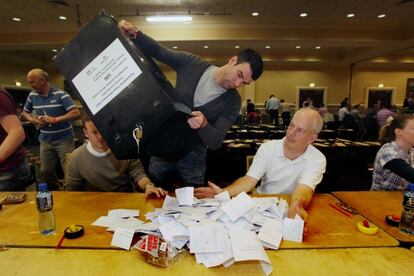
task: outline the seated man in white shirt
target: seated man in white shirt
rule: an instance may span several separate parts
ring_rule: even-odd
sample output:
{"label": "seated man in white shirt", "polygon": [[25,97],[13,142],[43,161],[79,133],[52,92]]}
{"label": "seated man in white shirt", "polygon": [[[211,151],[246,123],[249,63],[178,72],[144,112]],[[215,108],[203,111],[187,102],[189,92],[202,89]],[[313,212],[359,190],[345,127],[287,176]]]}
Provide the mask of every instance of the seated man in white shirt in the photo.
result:
{"label": "seated man in white shirt", "polygon": [[311,201],[315,187],[321,182],[326,166],[326,159],[324,155],[312,145],[323,126],[323,120],[318,112],[310,108],[303,108],[296,112],[287,130],[285,138],[278,140],[273,140],[265,143],[258,149],[248,173],[223,189],[210,182],[208,187],[195,188],[195,196],[199,198],[212,197],[217,194],[226,190],[231,196],[235,196],[244,191],[249,192],[253,189],[261,178],[261,184],[257,187],[257,192],[261,194],[292,194],[289,212],[289,217],[294,217],[295,214],[299,214],[306,222],[307,218],[307,214],[306,210]]}

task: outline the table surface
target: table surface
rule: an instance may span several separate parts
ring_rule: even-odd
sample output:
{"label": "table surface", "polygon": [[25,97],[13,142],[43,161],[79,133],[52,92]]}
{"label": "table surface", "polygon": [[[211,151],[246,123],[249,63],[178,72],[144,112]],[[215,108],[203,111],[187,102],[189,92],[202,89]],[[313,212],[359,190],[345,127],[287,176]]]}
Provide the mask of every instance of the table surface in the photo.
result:
{"label": "table surface", "polygon": [[[264,275],[257,261],[239,262],[227,268],[221,266],[208,269],[201,265],[196,264],[195,257],[185,252],[177,257],[179,259],[166,268],[161,268],[145,263],[140,255],[135,251],[76,249],[63,249],[59,250],[40,248],[12,248],[0,252],[0,265],[2,275],[115,275],[156,275],[160,274],[181,275],[187,275],[190,268],[193,275]],[[273,266],[273,275],[333,275],[337,274],[346,275],[413,275],[414,267],[414,252],[404,248],[394,247],[378,247],[372,248],[320,249],[266,251]]]}
{"label": "table surface", "polygon": [[[143,193],[109,193],[87,192],[53,192],[54,202],[54,209],[57,225],[56,234],[45,237],[41,236],[38,231],[38,216],[34,200],[35,192],[27,192],[28,198],[24,203],[13,205],[4,205],[0,213],[0,245],[19,247],[54,247],[58,242],[65,228],[72,224],[82,224],[85,228],[85,234],[80,238],[71,240],[65,239],[61,246],[65,248],[90,248],[117,249],[110,245],[113,234],[102,227],[93,226],[90,224],[100,217],[107,215],[108,210],[121,208],[140,209],[140,219],[144,220],[145,213],[162,206],[163,199],[146,199]],[[281,248],[329,248],[398,246],[398,241],[380,229],[376,235],[366,235],[358,231],[356,227],[357,221],[365,219],[361,216],[357,215],[350,218],[330,207],[329,203],[335,204],[336,198],[328,194],[315,194],[309,210],[309,218],[308,225],[309,233],[304,239],[304,243],[282,241]],[[2,192],[0,196],[1,199],[6,193]]]}
{"label": "table surface", "polygon": [[333,195],[357,210],[362,215],[366,217],[386,232],[401,242],[405,242],[414,243],[414,235],[405,234],[399,231],[398,227],[394,227],[385,223],[385,216],[393,214],[400,216],[402,209],[402,203],[403,195],[401,191],[361,191],[359,192],[333,192]]}

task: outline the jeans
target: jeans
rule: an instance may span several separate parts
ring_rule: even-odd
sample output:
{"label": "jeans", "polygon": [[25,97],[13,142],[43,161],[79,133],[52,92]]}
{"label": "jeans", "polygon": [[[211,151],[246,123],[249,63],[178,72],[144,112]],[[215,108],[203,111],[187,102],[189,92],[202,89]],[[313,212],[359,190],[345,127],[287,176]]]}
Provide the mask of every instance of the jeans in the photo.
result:
{"label": "jeans", "polygon": [[0,191],[25,191],[26,187],[31,179],[30,167],[26,161],[24,161],[20,166],[13,170],[12,171],[0,174]]}
{"label": "jeans", "polygon": [[49,190],[60,190],[57,178],[55,168],[59,161],[63,171],[64,165],[64,161],[66,154],[71,153],[74,149],[74,142],[72,138],[67,140],[48,142],[41,142],[40,145],[41,172],[42,177],[41,181],[47,182]]}
{"label": "jeans", "polygon": [[174,181],[179,181],[179,187],[191,186],[196,187],[205,185],[206,157],[206,148],[203,144],[198,145],[177,162],[173,162],[159,157],[151,156],[149,167],[149,177],[156,185],[167,190],[172,190],[178,187],[174,187]]}
{"label": "jeans", "polygon": [[278,109],[273,109],[269,110],[269,113],[271,117],[271,123],[275,125],[275,126],[279,126],[279,118]]}

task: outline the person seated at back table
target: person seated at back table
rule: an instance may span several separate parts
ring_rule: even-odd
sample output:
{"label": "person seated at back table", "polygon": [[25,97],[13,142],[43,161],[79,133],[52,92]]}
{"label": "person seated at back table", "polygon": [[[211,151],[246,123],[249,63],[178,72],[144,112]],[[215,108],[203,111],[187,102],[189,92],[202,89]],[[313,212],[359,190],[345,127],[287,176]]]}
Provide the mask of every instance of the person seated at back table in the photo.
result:
{"label": "person seated at back table", "polygon": [[380,140],[383,144],[383,145],[376,155],[374,166],[372,184],[371,190],[404,190],[409,182],[414,182],[414,168],[412,167],[414,164],[414,152],[413,148],[414,144],[414,115],[403,114],[398,116],[388,123],[384,125],[380,132]]}
{"label": "person seated at back table", "polygon": [[253,162],[246,175],[238,179],[226,188],[222,189],[209,181],[209,187],[201,187],[195,189],[195,196],[199,198],[211,197],[226,190],[231,196],[235,196],[244,191],[248,192],[253,190],[260,179],[262,180],[256,191],[261,194],[292,194],[289,212],[289,217],[294,217],[295,214],[299,214],[306,222],[307,218],[307,214],[306,210],[312,198],[315,187],[319,184],[325,171],[326,165],[326,159],[324,155],[312,145],[323,126],[323,122],[321,117],[318,112],[310,108],[303,108],[295,113],[287,130],[285,138],[278,140],[274,140],[264,143],[258,150],[254,157]]}
{"label": "person seated at back table", "polygon": [[168,194],[163,189],[156,187],[146,175],[143,166],[139,160],[118,160],[111,151],[95,125],[87,115],[83,113],[82,119],[85,137],[88,138],[88,142],[73,151],[65,160],[65,169],[64,190],[69,191],[85,190],[90,191],[117,192],[133,192],[133,186],[132,179],[141,190],[145,191],[146,196],[153,194],[159,197]]}

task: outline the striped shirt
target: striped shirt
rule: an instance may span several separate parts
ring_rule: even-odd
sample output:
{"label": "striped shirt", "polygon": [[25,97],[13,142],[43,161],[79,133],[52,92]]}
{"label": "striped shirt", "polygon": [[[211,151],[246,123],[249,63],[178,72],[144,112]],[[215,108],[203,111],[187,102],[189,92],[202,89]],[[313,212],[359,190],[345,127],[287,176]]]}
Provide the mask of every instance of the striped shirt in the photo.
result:
{"label": "striped shirt", "polygon": [[[53,117],[60,116],[77,107],[68,93],[53,86],[46,97],[34,91],[30,92],[24,107],[24,111],[30,113],[41,116],[45,115]],[[49,142],[65,140],[73,137],[74,133],[71,121],[67,121],[56,124],[47,124],[42,128],[40,129],[39,142]]]}
{"label": "striped shirt", "polygon": [[373,177],[371,190],[404,190],[408,182],[406,180],[389,170],[384,168],[387,163],[394,159],[401,159],[413,166],[414,162],[414,150],[412,149],[408,152],[407,152],[400,148],[398,144],[394,141],[389,143],[384,144],[381,148],[377,153],[375,160],[373,173]]}

